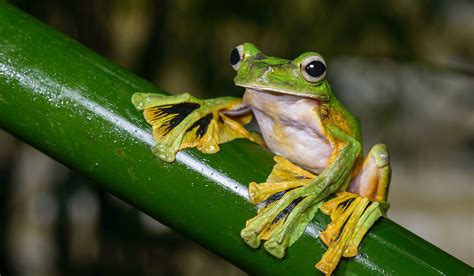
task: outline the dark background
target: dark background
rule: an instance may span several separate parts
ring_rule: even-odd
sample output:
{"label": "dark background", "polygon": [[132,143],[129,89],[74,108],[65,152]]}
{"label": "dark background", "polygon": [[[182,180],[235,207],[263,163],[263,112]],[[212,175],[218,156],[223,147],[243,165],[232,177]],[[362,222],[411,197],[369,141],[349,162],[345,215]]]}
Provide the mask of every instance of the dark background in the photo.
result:
{"label": "dark background", "polygon": [[[389,199],[391,203],[390,217],[407,228],[473,266],[474,192],[474,5],[471,1],[413,1],[409,0],[373,1],[200,1],[183,0],[171,1],[128,0],[110,1],[16,0],[13,4],[117,63],[171,93],[189,92],[203,98],[226,95],[241,96],[243,91],[233,85],[234,72],[228,62],[231,49],[244,42],[252,42],[269,55],[293,59],[304,51],[316,51],[322,54],[328,63],[328,77],[337,95],[362,121],[366,149],[376,142],[384,142],[390,146],[394,173]],[[194,275],[212,274],[239,275],[243,272],[100,189],[85,179],[0,130],[0,271],[6,275],[101,275],[105,274]]]}

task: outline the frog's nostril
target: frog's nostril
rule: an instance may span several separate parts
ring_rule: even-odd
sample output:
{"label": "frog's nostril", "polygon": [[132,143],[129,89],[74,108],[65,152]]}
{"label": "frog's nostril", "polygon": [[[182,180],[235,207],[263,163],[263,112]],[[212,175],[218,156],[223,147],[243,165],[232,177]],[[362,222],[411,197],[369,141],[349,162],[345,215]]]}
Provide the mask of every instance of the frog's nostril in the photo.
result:
{"label": "frog's nostril", "polygon": [[253,58],[256,60],[263,60],[267,58],[266,56],[260,53],[259,53]]}

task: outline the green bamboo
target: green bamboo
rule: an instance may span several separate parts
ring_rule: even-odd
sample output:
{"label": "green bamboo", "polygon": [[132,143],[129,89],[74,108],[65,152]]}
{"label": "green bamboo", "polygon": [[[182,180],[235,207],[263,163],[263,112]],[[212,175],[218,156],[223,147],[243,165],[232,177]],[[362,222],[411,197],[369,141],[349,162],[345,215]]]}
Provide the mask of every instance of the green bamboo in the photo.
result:
{"label": "green bamboo", "polygon": [[[148,82],[117,66],[19,10],[0,1],[0,127],[84,175],[94,180],[102,187],[179,232],[193,239],[222,257],[253,274],[284,275],[317,274],[314,265],[326,248],[316,236],[329,220],[323,215],[318,215],[303,236],[289,250],[287,258],[280,260],[272,257],[263,250],[254,250],[245,245],[238,235],[246,220],[255,214],[255,208],[247,202],[246,186],[251,181],[263,181],[273,165],[271,153],[247,141],[240,140],[224,144],[220,153],[207,156],[191,149],[178,154],[177,162],[170,164],[164,163],[153,156],[149,148],[154,144],[150,131],[140,112],[136,111],[130,102],[131,95],[138,91],[166,93]],[[471,267],[406,230],[388,219],[383,219],[376,224],[362,243],[361,252],[356,258],[342,261],[335,274],[377,275],[382,274],[413,275],[472,275],[474,271]]]}

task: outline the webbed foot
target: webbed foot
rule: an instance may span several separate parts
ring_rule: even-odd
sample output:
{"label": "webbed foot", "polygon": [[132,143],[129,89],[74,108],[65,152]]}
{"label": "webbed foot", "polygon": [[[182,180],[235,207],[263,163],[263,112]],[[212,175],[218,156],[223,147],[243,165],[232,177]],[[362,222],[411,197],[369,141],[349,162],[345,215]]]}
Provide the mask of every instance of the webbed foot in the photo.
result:
{"label": "webbed foot", "polygon": [[138,110],[144,110],[144,115],[147,122],[151,124],[153,128],[153,136],[157,143],[153,150],[154,154],[161,159],[168,162],[174,162],[176,153],[180,150],[186,148],[195,147],[202,152],[207,153],[214,153],[220,150],[219,144],[238,138],[246,138],[258,143],[263,143],[259,137],[248,131],[242,126],[250,122],[252,115],[244,112],[241,113],[237,112],[231,117],[224,114],[242,108],[242,100],[237,98],[228,97],[224,97],[206,100],[201,100],[194,97],[187,93],[174,96],[166,96],[158,94],[146,93],[135,93],[132,98],[132,102]]}
{"label": "webbed foot", "polygon": [[364,236],[367,232],[381,216],[385,215],[389,205],[386,201],[388,190],[391,170],[386,146],[382,144],[377,144],[371,150],[367,156],[362,166],[361,170],[351,183],[347,192],[340,193],[334,198],[324,203],[321,207],[321,211],[330,216],[332,221],[320,235],[321,240],[329,247],[320,260],[315,267],[326,274],[331,274],[336,267],[341,257],[353,257],[357,255],[359,246]]}
{"label": "webbed foot", "polygon": [[282,157],[274,157],[276,164],[273,169],[266,182],[258,184],[253,181],[249,187],[249,193],[250,201],[254,204],[263,204],[255,217],[247,221],[246,226],[241,232],[241,236],[248,245],[256,249],[264,239],[264,248],[271,254],[276,257],[283,258],[286,250],[293,242],[297,240],[313,217],[320,205],[315,195],[306,195],[301,188],[315,179],[315,175],[293,164]]}
{"label": "webbed foot", "polygon": [[256,249],[264,239],[264,247],[269,253],[278,258],[283,258],[285,254],[286,249],[294,243],[301,235],[306,227],[313,217],[320,205],[315,196],[300,197],[301,188],[298,188],[287,192],[283,196],[277,195],[268,199],[273,201],[268,201],[267,205],[261,208],[255,217],[247,221],[246,227],[241,232],[241,236],[248,245]]}
{"label": "webbed foot", "polygon": [[337,194],[337,197],[325,202],[321,207],[322,212],[330,216],[332,221],[320,235],[321,240],[329,247],[323,255],[321,259],[316,265],[317,269],[327,274],[331,274],[336,267],[341,257],[353,257],[357,254],[359,245],[362,239],[367,232],[373,225],[378,218],[382,216],[384,212],[383,205],[378,202],[371,202],[368,198],[345,192]]}

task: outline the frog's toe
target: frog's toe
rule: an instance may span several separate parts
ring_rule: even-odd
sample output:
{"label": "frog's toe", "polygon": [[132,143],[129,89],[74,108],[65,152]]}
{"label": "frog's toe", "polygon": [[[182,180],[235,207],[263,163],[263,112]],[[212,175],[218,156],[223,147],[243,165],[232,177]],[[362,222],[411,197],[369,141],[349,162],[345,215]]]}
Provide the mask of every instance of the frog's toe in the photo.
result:
{"label": "frog's toe", "polygon": [[140,110],[144,110],[148,108],[152,108],[158,106],[166,106],[179,104],[186,103],[199,104],[201,101],[187,93],[172,96],[153,93],[144,93],[138,92],[133,94],[131,100],[133,104],[136,108]]}
{"label": "frog's toe", "polygon": [[274,197],[278,197],[280,194],[292,189],[303,186],[310,182],[312,179],[306,179],[302,180],[295,180],[276,182],[267,182],[261,183],[251,182],[249,185],[249,199],[252,204],[257,204],[267,200],[269,201],[273,201]]}
{"label": "frog's toe", "polygon": [[241,232],[240,234],[242,238],[245,242],[247,244],[251,247],[254,248],[258,248],[260,244],[261,240],[260,235],[253,230],[254,229],[244,228]]}
{"label": "frog's toe", "polygon": [[132,99],[131,99],[134,106],[138,109],[143,109],[143,103],[145,96],[145,94],[143,93],[135,93],[134,95],[133,93]]}
{"label": "frog's toe", "polygon": [[153,154],[162,160],[166,162],[172,162],[175,160],[176,152],[168,145],[161,143],[163,144],[158,144],[153,147]]}
{"label": "frog's toe", "polygon": [[265,242],[264,247],[270,254],[278,258],[283,258],[285,255],[286,249],[288,246],[287,244],[277,243],[279,242],[275,241],[270,240]]}

